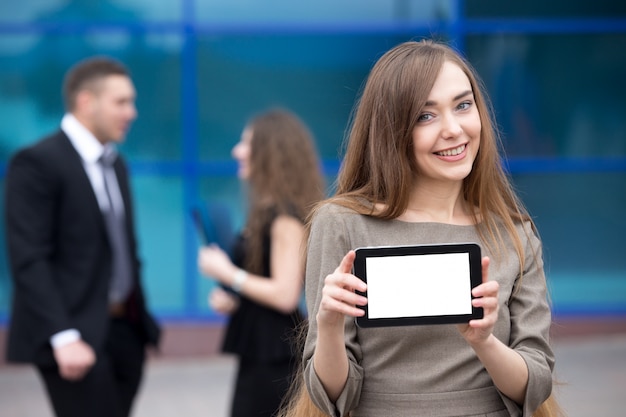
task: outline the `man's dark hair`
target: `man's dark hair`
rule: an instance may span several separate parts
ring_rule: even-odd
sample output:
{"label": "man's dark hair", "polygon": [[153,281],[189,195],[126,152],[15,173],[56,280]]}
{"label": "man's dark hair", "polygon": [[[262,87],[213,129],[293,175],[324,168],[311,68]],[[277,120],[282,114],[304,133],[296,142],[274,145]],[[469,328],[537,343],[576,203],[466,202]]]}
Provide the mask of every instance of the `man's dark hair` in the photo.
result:
{"label": "man's dark hair", "polygon": [[66,75],[63,86],[63,95],[65,107],[67,111],[72,111],[76,104],[76,97],[79,92],[85,89],[90,89],[94,92],[97,87],[97,83],[107,76],[115,75],[130,76],[128,69],[120,62],[108,57],[94,57],[80,61],[71,68]]}

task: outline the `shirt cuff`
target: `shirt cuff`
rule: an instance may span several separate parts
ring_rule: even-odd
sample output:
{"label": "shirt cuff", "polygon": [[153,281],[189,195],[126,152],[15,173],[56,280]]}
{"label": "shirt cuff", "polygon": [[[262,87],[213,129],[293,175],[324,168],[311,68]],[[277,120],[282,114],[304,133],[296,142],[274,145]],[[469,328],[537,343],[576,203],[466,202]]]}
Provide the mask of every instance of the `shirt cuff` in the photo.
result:
{"label": "shirt cuff", "polygon": [[53,349],[59,348],[73,342],[75,342],[81,339],[81,335],[79,331],[75,329],[69,329],[62,331],[55,334],[50,338],[50,343]]}

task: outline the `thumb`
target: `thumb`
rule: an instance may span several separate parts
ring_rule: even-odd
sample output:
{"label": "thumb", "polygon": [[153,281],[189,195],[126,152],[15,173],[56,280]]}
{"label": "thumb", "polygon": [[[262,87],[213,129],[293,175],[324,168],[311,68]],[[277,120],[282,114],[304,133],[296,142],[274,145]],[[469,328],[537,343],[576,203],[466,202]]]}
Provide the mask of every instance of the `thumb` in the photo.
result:
{"label": "thumb", "polygon": [[490,258],[486,256],[481,259],[482,275],[482,282],[484,283],[488,282],[489,279],[488,274],[488,270],[490,262]]}
{"label": "thumb", "polygon": [[336,268],[335,272],[342,273],[351,273],[356,254],[354,250],[350,250],[343,258],[339,266]]}

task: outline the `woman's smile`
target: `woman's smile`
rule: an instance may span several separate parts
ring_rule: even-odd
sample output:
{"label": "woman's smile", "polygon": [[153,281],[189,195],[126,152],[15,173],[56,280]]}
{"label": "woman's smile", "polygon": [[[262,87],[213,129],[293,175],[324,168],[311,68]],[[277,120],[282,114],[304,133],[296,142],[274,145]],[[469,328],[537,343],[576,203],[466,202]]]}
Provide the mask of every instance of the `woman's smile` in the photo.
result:
{"label": "woman's smile", "polygon": [[442,151],[434,152],[434,154],[444,160],[451,161],[455,161],[461,159],[465,156],[467,144],[463,144],[456,147],[448,149]]}

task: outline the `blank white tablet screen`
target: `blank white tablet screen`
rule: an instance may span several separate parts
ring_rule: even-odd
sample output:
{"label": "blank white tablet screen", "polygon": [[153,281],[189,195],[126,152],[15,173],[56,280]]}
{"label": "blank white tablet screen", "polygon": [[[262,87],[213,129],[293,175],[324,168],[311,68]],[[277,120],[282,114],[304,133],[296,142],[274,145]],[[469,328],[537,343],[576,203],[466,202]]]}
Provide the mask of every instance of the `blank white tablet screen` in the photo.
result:
{"label": "blank white tablet screen", "polygon": [[448,254],[437,254],[371,257],[366,258],[368,317],[373,319],[380,318],[411,317],[472,314],[471,297],[471,285],[469,263],[469,253],[450,253]]}

